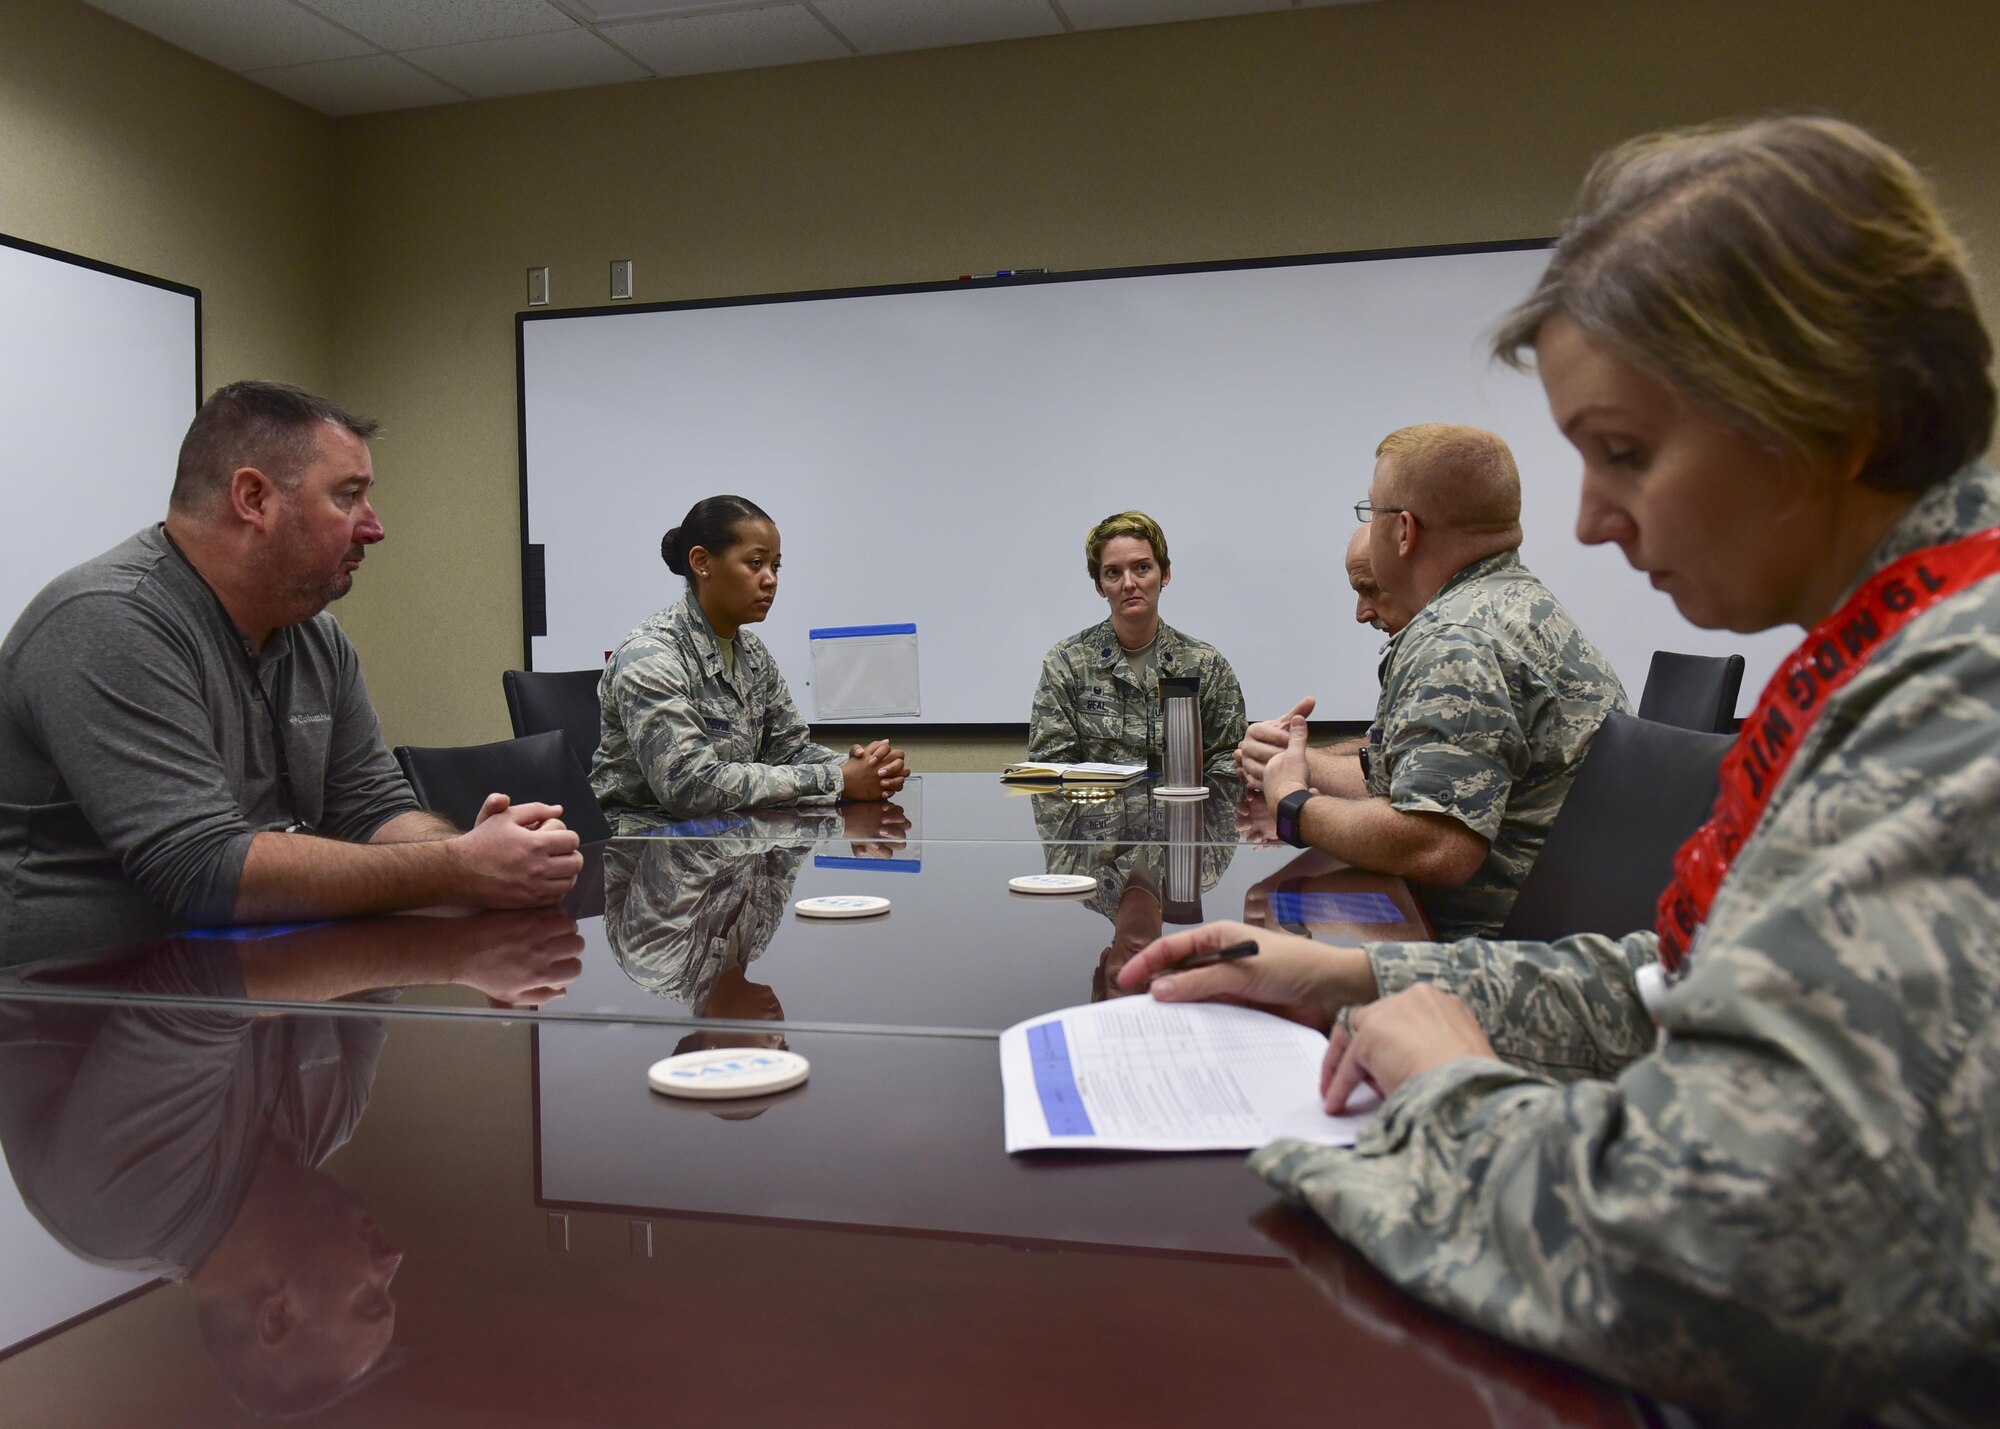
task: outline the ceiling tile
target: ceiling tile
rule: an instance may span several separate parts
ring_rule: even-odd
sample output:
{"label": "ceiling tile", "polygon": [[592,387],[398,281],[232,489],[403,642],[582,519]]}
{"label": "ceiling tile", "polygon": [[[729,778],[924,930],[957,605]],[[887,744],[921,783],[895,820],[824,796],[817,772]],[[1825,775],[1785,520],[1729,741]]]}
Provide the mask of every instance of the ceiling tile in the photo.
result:
{"label": "ceiling tile", "polygon": [[465,97],[443,82],[421,72],[393,56],[379,55],[255,71],[246,77],[324,113],[336,116],[386,111],[456,101]]}
{"label": "ceiling tile", "polygon": [[311,62],[374,53],[374,47],[287,0],[87,0],[93,7],[145,30],[178,47],[235,71]]}
{"label": "ceiling tile", "polygon": [[662,75],[681,75],[775,66],[849,57],[849,52],[829,30],[799,5],[787,6],[602,27],[604,35]]}
{"label": "ceiling tile", "polygon": [[1289,0],[1062,0],[1063,9],[1078,30],[1133,26],[1259,13],[1293,8]]}
{"label": "ceiling tile", "polygon": [[575,22],[544,0],[298,0],[315,11],[390,50],[447,45],[562,30],[573,27]]}
{"label": "ceiling tile", "polygon": [[567,8],[585,20],[593,22],[622,21],[668,17],[696,11],[714,11],[725,8],[755,8],[760,4],[768,4],[771,0],[567,0]]}
{"label": "ceiling tile", "polygon": [[409,62],[481,98],[585,87],[648,78],[649,71],[588,31],[580,28],[552,34],[515,37],[403,52]]}
{"label": "ceiling tile", "polygon": [[1062,33],[1062,27],[1046,0],[959,0],[948,4],[933,0],[817,0],[816,8],[832,26],[866,54],[950,46]]}

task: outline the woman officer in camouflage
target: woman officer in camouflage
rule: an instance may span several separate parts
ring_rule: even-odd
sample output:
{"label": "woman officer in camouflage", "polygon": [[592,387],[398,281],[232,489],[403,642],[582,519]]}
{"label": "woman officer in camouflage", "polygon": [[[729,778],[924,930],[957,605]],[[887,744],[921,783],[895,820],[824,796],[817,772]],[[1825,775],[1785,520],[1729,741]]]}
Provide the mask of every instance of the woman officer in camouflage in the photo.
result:
{"label": "woman officer in camouflage", "polygon": [[1153,518],[1135,509],[1109,517],[1094,526],[1086,538],[1087,568],[1094,588],[1109,606],[1108,618],[1058,643],[1047,653],[1032,703],[1028,755],[1037,762],[1110,762],[1164,767],[1164,725],[1160,710],[1159,681],[1168,675],[1197,678],[1205,775],[1233,774],[1235,749],[1246,731],[1245,702],[1232,668],[1215,648],[1167,626],[1159,617],[1159,600],[1172,575],[1165,534]]}
{"label": "woman officer in camouflage", "polygon": [[[1773,680],[1727,761],[1714,819],[1681,851],[1654,930],[1541,944],[1479,942],[1337,949],[1260,931],[1258,957],[1155,981],[1153,994],[1175,1000],[1229,995],[1334,1020],[1321,1089],[1330,1108],[1369,1082],[1387,1103],[1352,1151],[1276,1142],[1252,1161],[1412,1293],[1496,1334],[1736,1422],[1802,1425],[1868,1413],[1888,1423],[1994,1423],[2000,1400],[2000,579],[2000,477],[1981,459],[1994,430],[1992,352],[1959,248],[1911,166],[1864,131],[1830,119],[1790,118],[1637,139],[1599,160],[1542,282],[1497,337],[1503,358],[1532,352],[1557,422],[1584,457],[1579,538],[1612,543],[1697,625],[1743,631],[1798,624],[1806,637]],[[1131,986],[1186,952],[1251,934],[1221,925],[1161,940],[1122,971]]]}
{"label": "woman officer in camouflage", "polygon": [[907,776],[903,754],[883,741],[853,747],[846,759],[813,740],[767,647],[743,627],[765,619],[775,598],[781,559],[779,531],[760,507],[740,496],[714,496],[697,503],[660,543],[668,570],[687,579],[685,597],[635,628],[613,655],[600,682],[601,736],[590,781],[616,835],[690,816],[833,798],[879,801],[900,788]]}

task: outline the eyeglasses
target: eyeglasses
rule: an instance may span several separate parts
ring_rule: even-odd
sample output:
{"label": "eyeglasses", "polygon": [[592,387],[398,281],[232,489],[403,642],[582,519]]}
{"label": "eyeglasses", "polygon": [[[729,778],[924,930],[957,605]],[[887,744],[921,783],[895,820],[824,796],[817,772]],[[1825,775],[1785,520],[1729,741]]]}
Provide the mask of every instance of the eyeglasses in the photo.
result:
{"label": "eyeglasses", "polygon": [[1371,522],[1374,516],[1385,514],[1393,515],[1402,514],[1410,515],[1413,523],[1420,527],[1424,524],[1414,513],[1405,508],[1378,506],[1366,498],[1355,503],[1353,509],[1357,521],[1363,524]]}

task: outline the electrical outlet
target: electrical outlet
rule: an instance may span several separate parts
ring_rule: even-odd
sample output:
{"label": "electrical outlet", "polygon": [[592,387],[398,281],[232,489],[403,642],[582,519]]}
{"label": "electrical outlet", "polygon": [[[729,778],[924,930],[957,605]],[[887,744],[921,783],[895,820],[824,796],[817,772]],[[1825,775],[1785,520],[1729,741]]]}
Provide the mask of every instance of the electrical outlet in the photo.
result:
{"label": "electrical outlet", "polygon": [[610,266],[610,296],[612,300],[629,300],[633,295],[632,260],[613,260]]}

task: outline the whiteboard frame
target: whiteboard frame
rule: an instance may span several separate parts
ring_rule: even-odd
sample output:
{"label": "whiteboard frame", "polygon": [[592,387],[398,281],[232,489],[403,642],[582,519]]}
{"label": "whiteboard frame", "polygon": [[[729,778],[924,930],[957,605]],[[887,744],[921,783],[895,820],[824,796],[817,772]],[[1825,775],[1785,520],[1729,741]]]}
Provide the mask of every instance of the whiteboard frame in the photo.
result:
{"label": "whiteboard frame", "polygon": [[[533,642],[536,637],[537,595],[544,587],[542,574],[533,568],[529,497],[526,368],[526,335],[528,323],[800,302],[1099,281],[1115,279],[1554,249],[1555,237],[1533,237],[1438,245],[1414,245],[1253,258],[970,277],[899,284],[829,288],[636,304],[627,302],[574,308],[521,310],[516,313],[517,453],[522,604],[522,670],[533,670]],[[957,722],[920,721],[895,727],[925,734],[1000,737],[1025,735],[1027,721]],[[1313,721],[1314,727],[1345,728],[1355,721]]]}
{"label": "whiteboard frame", "polygon": [[[1554,249],[1554,238],[1531,237],[1451,244],[1402,246],[1320,253],[1053,272],[1030,272],[925,282],[740,295],[634,305],[625,303],[516,312],[517,422],[522,578],[523,668],[534,668],[536,638],[549,635],[560,601],[570,595],[549,589],[548,548],[537,544],[531,522],[529,406],[544,397],[538,368],[536,392],[530,393],[529,323],[743,309],[864,297],[905,298],[937,293],[967,295],[999,289],[1193,275],[1199,278],[1236,273],[1495,256],[1546,254]],[[1783,651],[1772,645],[1773,631],[1744,637],[1696,629],[1657,598],[1648,610],[1634,591],[1631,606],[1614,605],[1614,618],[1627,623],[1607,648],[1636,701],[1650,649],[1678,649],[1710,654],[1726,648],[1744,654],[1750,665],[1744,694],[1752,696]],[[1529,564],[1576,608],[1590,603],[1577,589],[1578,569],[1598,568],[1600,575],[1624,574],[1616,553],[1562,542],[1553,557],[1541,543],[1553,533],[1546,485],[1537,497],[1542,512],[1529,529],[1536,542]],[[893,720],[893,727],[929,734],[1017,737],[1026,731],[1026,721],[978,719],[975,711],[954,709],[941,719]],[[1356,728],[1366,722],[1367,710],[1345,695],[1339,709],[1323,698],[1317,730]],[[563,347],[551,329],[548,343],[536,342],[535,363]],[[855,613],[853,619],[904,619],[905,611]],[[534,438],[543,463],[548,460],[547,434]],[[795,675],[787,675],[796,698],[807,699]],[[542,490],[538,499],[546,523],[550,493]],[[566,539],[572,532],[550,528],[544,539]],[[1361,657],[1349,650],[1341,657],[1360,670]],[[574,644],[571,631],[556,630],[561,642]],[[578,658],[565,649],[560,660],[574,663]],[[1351,645],[1360,637],[1348,634],[1336,637]],[[1550,453],[1543,451],[1535,458],[1546,467]],[[1573,532],[1573,515],[1561,527]],[[824,618],[841,623],[830,610]]]}
{"label": "whiteboard frame", "polygon": [[194,305],[194,410],[198,410],[205,396],[202,292],[200,288],[0,232],[0,245],[33,255],[62,262],[88,270],[176,293],[191,298]]}

